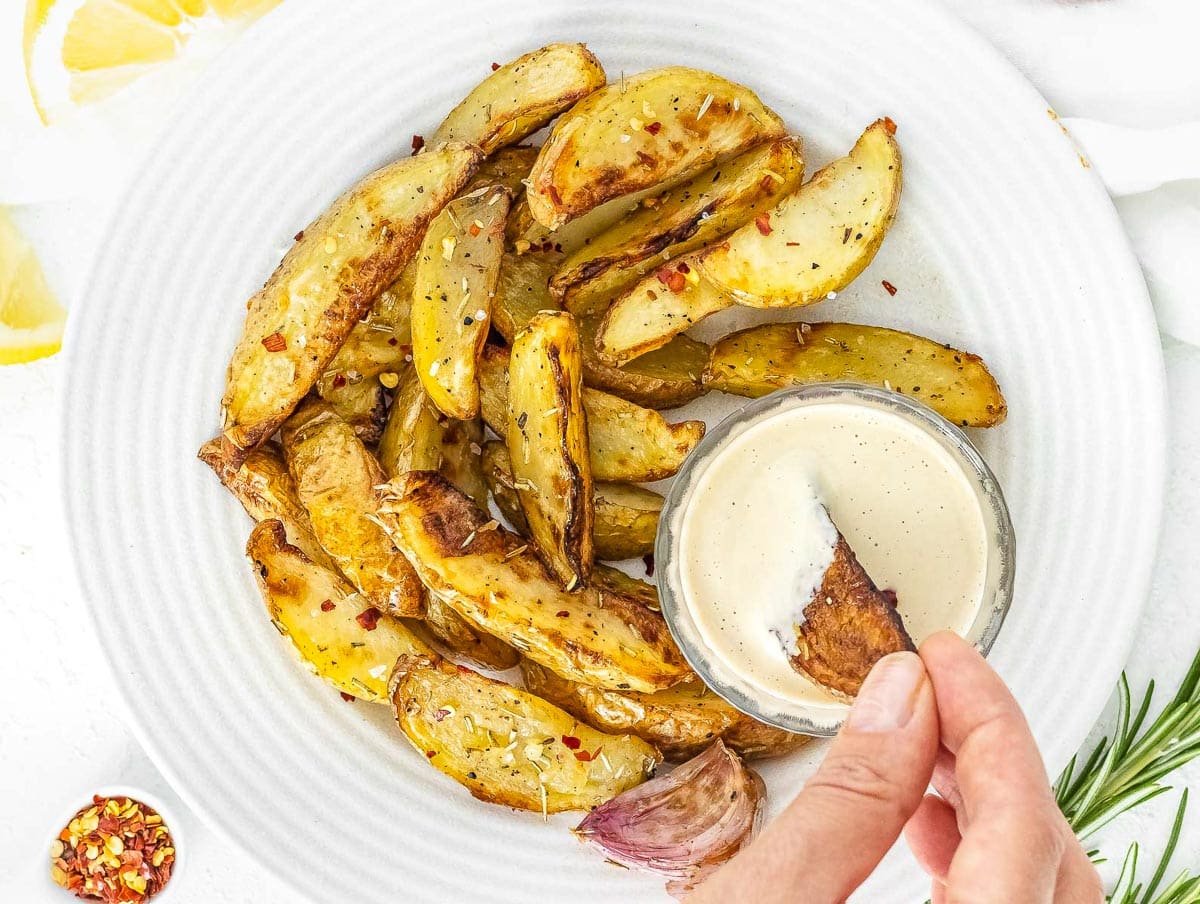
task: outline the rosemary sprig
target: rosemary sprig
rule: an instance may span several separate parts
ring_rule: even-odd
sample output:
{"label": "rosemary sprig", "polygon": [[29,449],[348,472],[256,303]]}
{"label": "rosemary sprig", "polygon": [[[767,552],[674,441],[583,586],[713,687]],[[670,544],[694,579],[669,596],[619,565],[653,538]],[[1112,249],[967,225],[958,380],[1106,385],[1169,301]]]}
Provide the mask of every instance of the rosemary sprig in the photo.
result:
{"label": "rosemary sprig", "polygon": [[1166,848],[1149,883],[1144,886],[1136,880],[1139,848],[1136,842],[1129,847],[1114,889],[1107,899],[1110,904],[1196,904],[1200,899],[1200,876],[1193,876],[1185,869],[1156,896],[1155,894],[1165,875],[1177,846],[1188,801],[1188,793],[1186,789],[1181,796]]}
{"label": "rosemary sprig", "polygon": [[[1198,652],[1175,696],[1139,738],[1154,695],[1154,681],[1150,682],[1138,708],[1133,711],[1127,678],[1123,674],[1118,687],[1118,715],[1113,739],[1103,738],[1078,769],[1079,754],[1072,759],[1054,786],[1057,801],[1072,828],[1081,839],[1086,838],[1123,813],[1171,790],[1159,780],[1200,755],[1200,656]],[[1136,851],[1131,849],[1131,855],[1136,862]]]}

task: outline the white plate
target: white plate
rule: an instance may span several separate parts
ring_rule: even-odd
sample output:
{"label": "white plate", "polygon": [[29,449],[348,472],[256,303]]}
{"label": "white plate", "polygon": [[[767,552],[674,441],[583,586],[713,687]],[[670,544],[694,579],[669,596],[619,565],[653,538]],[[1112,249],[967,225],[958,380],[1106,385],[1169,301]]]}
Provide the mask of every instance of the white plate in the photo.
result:
{"label": "white plate", "polygon": [[[899,218],[878,259],[849,292],[809,314],[913,329],[979,351],[993,367],[1011,403],[1008,423],[976,437],[1006,489],[1019,538],[1017,599],[992,657],[1023,703],[1053,772],[1085,737],[1117,678],[1147,589],[1159,516],[1164,454],[1163,377],[1158,343],[1144,285],[1109,201],[1034,89],[972,32],[933,6],[868,0],[769,2],[605,0],[584,5],[563,0],[329,4],[289,0],[224,59],[182,108],[121,205],[69,332],[71,362],[64,438],[68,510],[79,578],[139,737],[188,805],[304,893],[319,901],[619,901],[664,899],[660,881],[607,865],[568,834],[571,815],[549,820],[478,803],[430,767],[396,734],[384,709],[347,704],[303,670],[266,620],[241,552],[248,521],[194,454],[215,431],[226,360],[239,332],[245,299],[264,281],[295,232],[358,176],[408,149],[412,133],[429,134],[440,118],[490,67],[549,40],[586,40],[613,76],[669,63],[708,67],[753,86],[805,138],[813,164],[849,147],[863,126],[883,113],[899,122],[907,181]],[[875,875],[863,899],[911,902],[926,889],[906,853],[898,850]],[[775,809],[786,802],[812,768],[816,745],[808,754],[762,765]],[[708,398],[696,407],[715,414],[721,403]]]}

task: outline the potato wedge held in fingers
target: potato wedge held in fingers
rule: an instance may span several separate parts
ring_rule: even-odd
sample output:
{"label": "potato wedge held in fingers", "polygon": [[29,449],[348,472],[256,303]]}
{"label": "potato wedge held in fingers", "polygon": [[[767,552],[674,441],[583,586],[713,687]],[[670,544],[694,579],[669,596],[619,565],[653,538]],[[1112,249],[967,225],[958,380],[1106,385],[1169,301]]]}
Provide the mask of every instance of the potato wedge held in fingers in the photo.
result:
{"label": "potato wedge held in fingers", "polygon": [[300,549],[287,543],[285,529],[279,520],[268,520],[256,525],[245,548],[275,628],[290,641],[313,671],[343,692],[371,702],[387,702],[387,679],[399,655],[430,653],[429,647],[402,623],[383,614],[362,597],[337,573],[311,561]]}
{"label": "potato wedge held in fingers", "polygon": [[427,225],[466,181],[483,156],[478,149],[455,143],[436,151],[392,163],[371,174],[340,197],[325,213],[303,230],[263,288],[249,302],[243,332],[230,362],[223,401],[222,456],[228,468],[235,469],[248,451],[269,438],[314,385],[354,326],[415,253]]}
{"label": "potato wedge held in fingers", "polygon": [[811,740],[808,736],[792,733],[759,722],[737,710],[706,687],[697,677],[653,694],[608,690],[570,681],[528,660],[521,661],[526,689],[601,731],[632,734],[653,744],[670,760],[685,760],[701,752],[718,738],[745,758],[768,757],[793,751]]}
{"label": "potato wedge held in fingers", "polygon": [[892,389],[918,399],[958,426],[987,427],[1004,422],[1008,405],[997,383],[980,357],[912,334],[880,327],[841,323],[765,324],[729,335],[715,345],[706,381],[709,388],[749,397],[758,397],[778,389],[820,382],[855,382]]}
{"label": "potato wedge held in fingers", "polygon": [[664,259],[695,250],[730,232],[775,206],[780,199],[800,186],[805,171],[798,140],[788,137],[767,143],[718,164],[662,194],[644,199],[638,209],[568,257],[550,281],[550,290],[570,312],[580,315],[602,312],[619,293],[662,264]]}
{"label": "potato wedge held in fingers", "polygon": [[[664,501],[662,496],[652,491],[632,484],[597,481],[594,486],[594,554],[597,559],[613,561],[644,556],[653,552],[659,515]],[[508,450],[502,443],[493,441],[485,444],[483,451],[484,475],[497,506],[508,521],[525,534],[528,529],[514,482]]]}
{"label": "potato wedge held in fingers", "polygon": [[[583,401],[587,413],[592,479],[641,483],[670,477],[677,471],[686,456],[704,435],[704,421],[687,421],[674,424],[668,423],[658,412],[644,408],[608,393],[584,388]],[[507,422],[508,400],[508,350],[488,345],[480,358],[480,378],[483,419],[495,432],[503,433]]]}
{"label": "potato wedge held in fingers", "polygon": [[510,198],[502,187],[487,187],[450,202],[430,225],[421,246],[413,290],[412,307],[413,361],[428,397],[439,410],[451,417],[465,419],[478,415],[479,401],[476,361],[487,335],[503,246],[503,231]]}
{"label": "potato wedge held in fingers", "polygon": [[282,433],[284,452],[299,497],[309,515],[315,535],[343,573],[372,604],[389,613],[402,616],[419,616],[423,611],[423,589],[411,566],[376,521],[377,487],[387,480],[378,463],[353,432],[324,402],[312,398],[304,403],[285,424]]}
{"label": "potato wedge held in fingers", "polygon": [[439,474],[424,471],[409,473],[390,484],[379,512],[384,525],[417,569],[423,582],[467,619],[518,649],[531,659],[571,679],[609,688],[652,691],[673,685],[691,674],[661,616],[630,595],[587,588],[574,593],[565,592],[539,561],[527,541],[500,526]]}
{"label": "potato wedge held in fingers", "polygon": [[516,667],[521,657],[515,649],[470,623],[451,607],[430,592],[426,599],[426,612],[423,624],[432,636],[443,645],[456,659],[464,659],[483,668],[501,671]]}
{"label": "potato wedge held in fingers", "polygon": [[902,161],[899,147],[893,136],[895,125],[889,120],[879,120],[865,130],[848,155],[826,166],[795,193],[784,199],[768,216],[738,230],[726,240],[703,253],[698,264],[702,275],[733,295],[738,303],[757,307],[795,307],[813,303],[848,285],[873,259],[896,214],[902,187]]}
{"label": "potato wedge held in fingers", "polygon": [[660,760],[657,750],[638,738],[600,733],[555,706],[523,690],[433,657],[407,657],[398,662],[391,684],[391,698],[399,727],[421,756],[480,800],[547,814],[569,810],[589,810],[651,776]]}
{"label": "potato wedge held in fingers", "polygon": [[546,312],[536,315],[514,340],[509,366],[509,408],[506,435],[516,489],[534,547],[547,568],[568,591],[581,586],[590,576],[593,556],[593,483],[591,475],[587,420],[583,405],[582,358],[578,332],[573,316],[564,312]]}
{"label": "potato wedge held in fingers", "polygon": [[720,158],[736,154],[761,141],[784,136],[784,123],[748,88],[708,72],[684,67],[668,67],[625,77],[583,99],[558,119],[532,170],[526,198],[534,219],[552,230],[609,200],[699,171]]}
{"label": "potato wedge held in fingers", "polygon": [[518,142],[539,129],[564,110],[605,84],[606,76],[598,59],[581,43],[553,43],[523,55],[492,72],[454,108],[439,127],[431,142],[434,147],[445,141],[461,141],[476,145],[489,154],[501,147]]}

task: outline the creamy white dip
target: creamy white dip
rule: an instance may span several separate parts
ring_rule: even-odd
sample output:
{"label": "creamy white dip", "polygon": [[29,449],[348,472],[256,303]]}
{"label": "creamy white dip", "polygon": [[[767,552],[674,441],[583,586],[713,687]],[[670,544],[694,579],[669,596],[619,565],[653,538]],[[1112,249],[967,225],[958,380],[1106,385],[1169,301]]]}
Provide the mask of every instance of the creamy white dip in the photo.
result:
{"label": "creamy white dip", "polygon": [[833,696],[790,668],[785,651],[794,647],[793,627],[820,584],[840,530],[877,586],[895,591],[904,623],[916,643],[940,629],[968,632],[980,605],[986,578],[988,543],[981,502],[974,487],[949,451],[927,430],[884,408],[842,401],[813,401],[754,421],[722,448],[689,488],[679,535],[680,579],[685,603],[708,650],[748,683],[772,694],[807,702],[835,704]]}

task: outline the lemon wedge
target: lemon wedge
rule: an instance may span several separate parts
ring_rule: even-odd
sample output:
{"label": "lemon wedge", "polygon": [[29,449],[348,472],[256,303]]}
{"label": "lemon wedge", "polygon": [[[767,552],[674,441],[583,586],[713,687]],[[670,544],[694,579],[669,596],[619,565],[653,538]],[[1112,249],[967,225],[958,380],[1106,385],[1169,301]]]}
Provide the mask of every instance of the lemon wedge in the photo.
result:
{"label": "lemon wedge", "polygon": [[18,230],[4,210],[0,208],[0,365],[22,363],[51,355],[60,350],[66,314],[47,285],[41,266],[32,248]]}
{"label": "lemon wedge", "polygon": [[115,94],[138,79],[183,56],[191,45],[209,43],[218,32],[227,37],[274,7],[280,0],[28,0],[23,37],[25,69],[34,104],[43,122],[51,123],[73,108],[97,103]]}

